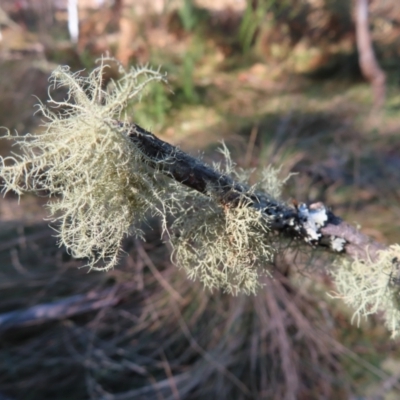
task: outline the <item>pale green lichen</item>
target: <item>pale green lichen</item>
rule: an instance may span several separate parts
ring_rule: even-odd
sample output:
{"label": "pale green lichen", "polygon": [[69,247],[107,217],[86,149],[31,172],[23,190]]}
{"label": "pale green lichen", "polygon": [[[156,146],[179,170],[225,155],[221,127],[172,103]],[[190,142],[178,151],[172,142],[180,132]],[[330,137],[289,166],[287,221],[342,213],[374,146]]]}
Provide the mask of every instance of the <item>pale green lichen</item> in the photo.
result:
{"label": "pale green lichen", "polygon": [[87,258],[89,267],[102,269],[112,267],[117,263],[122,240],[125,235],[133,233],[140,235],[140,230],[133,228],[132,223],[142,219],[147,211],[158,212],[159,184],[150,170],[143,161],[140,152],[129,139],[124,128],[116,124],[115,119],[120,119],[127,104],[140,95],[147,84],[153,81],[162,81],[166,78],[157,71],[146,68],[124,70],[120,67],[121,78],[104,89],[102,79],[106,66],[103,59],[101,66],[85,77],[78,73],[71,73],[68,67],[59,67],[51,74],[51,85],[55,88],[66,88],[68,93],[65,100],[57,101],[50,96],[48,107],[40,103],[39,108],[45,118],[44,133],[21,136],[7,133],[6,138],[14,140],[21,147],[22,155],[14,155],[0,160],[0,175],[5,181],[3,192],[14,191],[19,194],[32,191],[53,198],[49,202],[51,221],[56,223],[60,241],[69,249],[74,257]]}
{"label": "pale green lichen", "polygon": [[[260,170],[257,176],[257,183],[249,188],[249,192],[253,193],[257,191],[261,192],[275,200],[280,200],[283,187],[292,176],[296,175],[296,173],[290,173],[284,180],[281,176],[281,168],[276,168],[271,165],[268,165]],[[222,173],[232,176],[236,181],[248,185],[250,178],[256,171],[256,169],[248,169],[238,168],[232,159],[229,150],[223,141],[219,151],[224,157],[224,163],[213,163],[214,168]]]}
{"label": "pale green lichen", "polygon": [[267,226],[260,213],[246,206],[234,208],[225,207],[218,205],[211,199],[197,195],[192,206],[182,212],[181,216],[176,219],[173,225],[173,230],[177,233],[171,238],[174,248],[173,257],[177,265],[185,269],[190,279],[199,279],[208,289],[223,289],[226,293],[237,294],[242,291],[247,294],[255,293],[262,286],[260,275],[267,273],[267,266],[273,255],[273,249],[268,245],[267,236]]}
{"label": "pale green lichen", "polygon": [[266,193],[274,199],[279,200],[282,195],[282,191],[283,187],[292,176],[297,175],[294,173],[290,173],[286,178],[282,179],[280,175],[281,175],[281,168],[275,168],[272,166],[268,166],[263,168],[261,172],[261,176],[259,181],[257,184],[257,190],[260,190]]}
{"label": "pale green lichen", "polygon": [[[52,73],[51,82],[52,87],[66,89],[67,97],[62,101],[57,101],[51,97],[47,106],[40,104],[39,108],[45,118],[44,130],[42,134],[20,136],[7,133],[6,138],[14,140],[21,148],[22,155],[15,154],[0,161],[0,175],[5,183],[3,192],[14,191],[19,194],[30,192],[49,196],[50,220],[56,224],[61,244],[65,245],[74,257],[87,259],[89,267],[97,269],[109,268],[117,264],[123,238],[128,234],[141,234],[137,224],[143,219],[148,211],[161,214],[165,221],[164,208],[168,209],[174,217],[172,241],[174,248],[174,258],[180,266],[186,269],[190,278],[199,278],[208,289],[221,288],[229,293],[254,293],[262,284],[261,275],[268,273],[268,263],[272,260],[274,249],[266,215],[248,206],[249,196],[261,189],[266,190],[271,198],[280,196],[281,187],[284,182],[278,178],[278,171],[270,168],[264,172],[258,184],[253,186],[241,197],[239,207],[221,206],[219,188],[210,184],[205,195],[185,189],[182,185],[170,181],[167,191],[152,159],[153,169],[149,167],[145,156],[127,136],[127,126],[116,121],[123,119],[123,112],[130,102],[140,96],[145,86],[151,82],[164,80],[164,75],[147,68],[133,69],[126,71],[120,68],[121,78],[104,87],[102,76],[106,67],[103,63],[87,77],[71,73],[68,67],[59,67]],[[237,170],[224,146],[226,163],[218,170],[245,184],[249,173]],[[175,162],[172,154],[169,162]]]}
{"label": "pale green lichen", "polygon": [[[221,289],[230,294],[236,294],[240,293],[253,294],[262,286],[262,276],[269,273],[269,266],[275,251],[265,215],[248,206],[249,199],[243,194],[240,206],[236,207],[223,206],[214,200],[214,196],[218,196],[219,188],[209,185],[208,190],[210,198],[194,192],[188,192],[185,199],[180,199],[174,203],[176,208],[172,212],[177,216],[172,228],[173,261],[180,267],[185,269],[190,279],[199,279],[207,289]],[[224,144],[221,151],[225,157],[225,164],[214,164],[214,168],[225,174],[231,175],[244,184],[250,174],[245,171],[237,171]],[[275,171],[268,169],[261,181],[269,183],[275,194],[280,193],[280,185],[272,185],[275,181]],[[259,185],[250,188],[248,194],[255,192]],[[191,204],[191,207],[182,207],[181,204]],[[274,176],[268,176],[268,171]]]}
{"label": "pale green lichen", "polygon": [[380,311],[384,311],[384,316],[387,328],[391,331],[393,337],[399,336],[400,330],[400,245],[396,244],[389,247],[385,250],[380,252],[377,261],[368,260],[368,262],[357,260],[352,261],[344,258],[337,259],[333,273],[338,293],[334,296],[341,298],[348,304],[355,308],[353,318],[359,322],[361,318]]}

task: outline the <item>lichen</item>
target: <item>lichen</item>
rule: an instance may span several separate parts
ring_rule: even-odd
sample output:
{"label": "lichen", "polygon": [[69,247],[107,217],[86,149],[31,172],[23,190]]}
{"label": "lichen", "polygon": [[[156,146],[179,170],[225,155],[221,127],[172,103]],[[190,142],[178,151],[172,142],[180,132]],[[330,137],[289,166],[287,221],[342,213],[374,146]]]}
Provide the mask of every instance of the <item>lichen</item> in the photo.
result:
{"label": "lichen", "polygon": [[[262,276],[269,273],[269,266],[275,251],[269,230],[269,222],[265,214],[248,206],[249,200],[244,193],[238,207],[223,206],[214,200],[213,192],[218,194],[220,188],[209,185],[208,190],[209,197],[192,191],[186,192],[186,198],[177,200],[173,212],[176,217],[172,230],[173,260],[180,267],[185,269],[190,279],[199,279],[207,289],[220,289],[231,294],[243,293],[248,294],[254,294],[262,285]],[[223,145],[221,151],[225,157],[225,164],[213,164],[220,173],[231,175],[238,181],[244,184],[251,174],[243,170],[237,170],[229,155],[227,148]],[[249,188],[247,195],[255,192],[262,183],[274,190],[274,194],[280,194],[281,181],[276,178],[277,172],[270,168],[263,175],[261,182],[257,185]]]}
{"label": "lichen", "polygon": [[334,296],[341,298],[347,303],[356,309],[352,318],[358,322],[362,318],[379,311],[383,311],[386,325],[391,332],[393,337],[399,336],[400,330],[400,282],[399,278],[400,270],[400,266],[398,260],[400,260],[400,245],[396,244],[389,247],[385,250],[380,252],[377,261],[349,260],[341,257],[336,260],[335,267],[332,273],[336,283],[337,291]]}
{"label": "lichen", "polygon": [[323,203],[318,202],[310,205],[309,207],[303,203],[299,204],[298,209],[298,214],[303,228],[307,234],[304,238],[305,241],[309,243],[314,243],[312,242],[317,241],[322,237],[320,230],[328,220],[327,211]]}
{"label": "lichen", "polygon": [[[290,173],[284,178],[281,177],[281,168],[276,168],[269,164],[260,170],[257,176],[257,182],[249,188],[249,193],[261,192],[278,202],[280,201],[283,187],[292,176],[296,175],[296,173]],[[246,185],[248,185],[251,177],[256,171],[256,169],[248,169],[238,168],[236,164],[232,161],[230,153],[224,142],[218,151],[224,156],[224,163],[214,163],[214,168],[223,173],[232,176],[237,181]]]}
{"label": "lichen", "polygon": [[331,236],[330,239],[329,245],[331,250],[335,252],[339,253],[344,251],[344,247],[346,243],[346,240],[342,238],[333,236]]}
{"label": "lichen", "polygon": [[173,226],[173,231],[177,233],[171,238],[174,248],[173,257],[177,265],[185,269],[190,279],[199,279],[208,289],[221,289],[228,293],[235,294],[242,292],[249,294],[255,293],[262,286],[260,276],[268,271],[266,267],[271,260],[274,250],[268,243],[267,237],[267,226],[260,213],[247,206],[232,208],[220,206],[207,197],[196,195],[192,206],[182,212],[181,216],[176,219]]}
{"label": "lichen", "polygon": [[123,237],[128,234],[142,234],[132,224],[144,218],[147,211],[163,213],[159,206],[159,183],[154,179],[154,174],[143,161],[140,152],[129,139],[124,128],[115,123],[115,119],[121,119],[128,103],[139,96],[151,81],[162,81],[166,78],[157,71],[145,68],[125,70],[120,67],[121,78],[104,89],[102,79],[106,66],[104,59],[99,67],[85,77],[78,73],[72,73],[67,66],[58,67],[52,74],[50,80],[53,88],[66,88],[68,92],[65,100],[57,101],[51,95],[47,105],[40,104],[39,109],[44,117],[44,133],[21,136],[8,131],[5,137],[14,141],[21,147],[22,155],[15,154],[0,161],[0,175],[5,181],[3,192],[14,191],[20,195],[26,192],[34,192],[51,198],[48,204],[51,222],[55,224],[60,243],[65,245],[74,257],[87,258],[89,267],[102,269],[112,267],[117,263]]}

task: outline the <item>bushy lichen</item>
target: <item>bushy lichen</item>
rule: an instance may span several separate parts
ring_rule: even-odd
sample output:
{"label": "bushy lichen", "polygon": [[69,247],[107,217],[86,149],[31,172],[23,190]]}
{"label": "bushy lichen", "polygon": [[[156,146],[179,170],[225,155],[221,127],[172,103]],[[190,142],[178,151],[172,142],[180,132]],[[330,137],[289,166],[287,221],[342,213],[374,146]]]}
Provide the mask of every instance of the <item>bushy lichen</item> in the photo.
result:
{"label": "bushy lichen", "polygon": [[107,66],[103,63],[87,77],[71,73],[68,67],[59,67],[51,74],[51,83],[54,88],[66,88],[68,92],[65,100],[57,101],[50,96],[48,107],[40,103],[39,108],[45,118],[44,133],[21,136],[7,132],[6,137],[17,142],[21,146],[22,155],[14,155],[0,160],[0,175],[5,181],[3,192],[14,191],[19,194],[32,191],[53,198],[48,204],[52,222],[56,222],[60,243],[65,245],[75,257],[88,259],[88,265],[93,268],[109,268],[117,264],[122,238],[129,233],[140,234],[140,230],[133,228],[132,223],[143,218],[147,210],[158,212],[159,184],[142,159],[140,152],[129,139],[124,128],[115,123],[115,119],[120,119],[128,103],[139,96],[147,84],[153,81],[162,81],[165,77],[158,72],[147,68],[124,70],[120,66],[121,78],[104,89],[102,78]]}
{"label": "bushy lichen", "polygon": [[266,241],[267,236],[265,220],[263,224],[260,213],[248,207],[242,207],[232,208],[220,206],[208,198],[197,196],[191,207],[182,211],[181,216],[174,221],[173,229],[176,233],[172,238],[174,249],[174,259],[178,265],[186,270],[190,279],[199,279],[208,289],[222,289],[226,292],[234,294],[241,292],[248,294],[255,293],[261,285],[260,275],[267,271],[266,267],[273,254],[273,250]]}
{"label": "bushy lichen", "polygon": [[[49,104],[38,106],[45,117],[44,134],[19,136],[7,133],[6,138],[14,140],[21,147],[22,155],[14,155],[0,161],[0,176],[5,180],[4,193],[12,190],[19,194],[31,191],[49,196],[50,220],[56,223],[60,241],[69,249],[74,257],[87,258],[89,267],[97,269],[110,268],[117,263],[123,237],[128,234],[142,234],[133,223],[143,219],[148,210],[164,215],[164,208],[169,209],[174,217],[172,240],[174,246],[174,256],[179,265],[186,269],[190,278],[199,278],[207,288],[221,288],[230,293],[254,293],[260,285],[260,275],[266,272],[265,264],[271,260],[273,250],[268,241],[268,222],[262,214],[248,206],[249,197],[243,194],[238,207],[223,206],[218,196],[218,188],[210,185],[207,195],[195,193],[172,181],[168,192],[163,185],[153,161],[149,168],[147,158],[126,134],[127,127],[119,122],[128,103],[140,94],[149,82],[165,80],[160,73],[147,68],[124,70],[120,67],[121,78],[104,88],[102,78],[106,65],[102,64],[87,77],[71,73],[68,67],[59,67],[52,73],[51,84],[56,88],[66,87],[68,95],[64,101],[57,101],[50,96]],[[248,195],[261,188],[278,197],[283,182],[277,177],[277,171],[270,168],[264,172],[259,183],[249,189]],[[226,161],[220,171],[244,183],[249,175],[245,171],[238,172],[231,160],[226,147],[222,148]],[[172,154],[170,162],[175,162]]]}
{"label": "bushy lichen", "polygon": [[[271,165],[268,165],[257,172],[257,182],[249,188],[249,193],[254,193],[258,191],[268,196],[277,201],[281,200],[282,190],[287,181],[296,173],[291,173],[285,178],[281,178],[281,168],[276,168]],[[248,169],[238,168],[236,164],[232,160],[229,150],[223,142],[219,151],[224,157],[224,163],[214,163],[214,168],[224,174],[230,175],[238,182],[248,185],[251,177],[256,171],[256,169]]]}
{"label": "bushy lichen", "polygon": [[[269,266],[275,251],[271,235],[268,227],[269,223],[266,215],[248,206],[249,200],[244,194],[238,207],[224,206],[215,201],[213,197],[218,197],[219,187],[208,187],[209,197],[193,192],[186,192],[186,199],[180,199],[174,203],[176,207],[173,212],[176,216],[172,229],[173,235],[171,239],[174,248],[173,257],[178,266],[185,269],[190,279],[198,279],[209,289],[221,289],[230,294],[236,294],[240,293],[253,294],[262,286],[262,275],[269,274]],[[236,170],[235,166],[231,159],[227,148],[223,145],[221,151],[225,157],[225,164],[214,164],[214,168],[225,174],[230,174],[239,182],[246,184],[250,173],[243,170]],[[268,187],[276,196],[280,195],[282,180],[277,179],[278,171],[270,168],[263,172],[262,178],[258,184],[250,188],[248,194],[252,194],[263,185]],[[190,204],[190,207],[182,207],[181,204]]]}
{"label": "bushy lichen", "polygon": [[396,244],[391,246],[387,250],[379,252],[379,258],[375,261],[350,260],[343,258],[338,258],[333,273],[338,292],[335,296],[341,298],[355,309],[353,318],[359,322],[361,318],[383,310],[387,328],[392,332],[393,337],[399,336],[400,330],[400,266],[399,262],[400,258],[400,245]]}

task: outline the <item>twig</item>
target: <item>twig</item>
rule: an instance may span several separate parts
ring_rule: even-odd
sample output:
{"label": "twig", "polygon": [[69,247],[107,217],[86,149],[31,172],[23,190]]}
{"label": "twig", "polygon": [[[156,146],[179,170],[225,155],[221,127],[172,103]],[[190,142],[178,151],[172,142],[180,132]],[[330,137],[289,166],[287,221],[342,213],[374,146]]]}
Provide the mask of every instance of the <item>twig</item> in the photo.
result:
{"label": "twig", "polygon": [[12,329],[29,326],[42,324],[51,321],[63,319],[104,308],[113,306],[120,302],[122,297],[121,291],[122,287],[117,285],[99,292],[91,292],[81,295],[75,295],[55,302],[36,305],[24,310],[18,310],[0,314],[0,332]]}
{"label": "twig", "polygon": [[251,132],[247,149],[245,157],[245,161],[244,164],[247,168],[250,167],[252,157],[255,144],[258,133],[258,126],[254,125],[251,131]]}
{"label": "twig", "polygon": [[182,297],[168,282],[157,269],[153,262],[144,249],[141,243],[137,241],[136,249],[140,258],[144,261],[146,265],[151,271],[154,276],[160,284],[170,295],[176,302],[184,303],[184,299]]}
{"label": "twig", "polygon": [[[234,207],[246,205],[260,211],[270,229],[302,241],[315,247],[327,248],[336,253],[343,253],[355,258],[366,260],[373,260],[377,259],[379,251],[385,249],[384,245],[376,242],[339,218],[322,203],[315,203],[308,206],[303,203],[292,206],[276,200],[265,193],[255,193],[247,186],[235,181],[229,176],[222,174],[214,169],[170,144],[159,139],[155,135],[135,124],[127,125],[128,135],[141,151],[148,165],[165,175],[188,187],[208,196],[212,196],[225,206]],[[118,122],[120,126],[124,125]]]}

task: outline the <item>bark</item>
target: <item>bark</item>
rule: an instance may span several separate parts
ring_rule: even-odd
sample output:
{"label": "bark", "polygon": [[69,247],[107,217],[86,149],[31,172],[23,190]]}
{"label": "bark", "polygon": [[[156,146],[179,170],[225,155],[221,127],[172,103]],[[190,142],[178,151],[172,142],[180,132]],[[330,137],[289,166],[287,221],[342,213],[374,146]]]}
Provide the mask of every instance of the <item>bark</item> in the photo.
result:
{"label": "bark", "polygon": [[360,68],[364,77],[371,83],[373,91],[374,101],[374,108],[379,109],[384,105],[386,89],[385,86],[386,78],[385,74],[380,67],[376,59],[372,45],[372,44],[368,21],[368,0],[356,0],[355,12],[356,18],[356,30],[357,46],[359,54],[359,60]]}
{"label": "bark", "polygon": [[[220,173],[196,158],[161,140],[154,135],[134,123],[128,127],[127,133],[131,139],[138,147],[142,153],[146,163],[151,167],[182,184],[207,196],[211,196],[225,206],[236,207],[245,205],[260,211],[269,227],[277,232],[289,237],[300,240],[311,246],[329,249],[334,252],[346,254],[351,257],[366,260],[374,260],[379,256],[378,252],[385,249],[384,245],[376,242],[339,218],[322,203],[315,203],[308,206],[304,204],[296,206],[289,205],[272,198],[266,193],[253,193],[247,186],[235,181],[229,176]],[[322,225],[314,224],[322,216],[325,220]]]}

